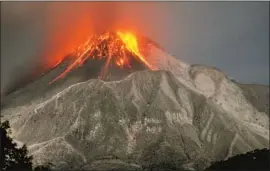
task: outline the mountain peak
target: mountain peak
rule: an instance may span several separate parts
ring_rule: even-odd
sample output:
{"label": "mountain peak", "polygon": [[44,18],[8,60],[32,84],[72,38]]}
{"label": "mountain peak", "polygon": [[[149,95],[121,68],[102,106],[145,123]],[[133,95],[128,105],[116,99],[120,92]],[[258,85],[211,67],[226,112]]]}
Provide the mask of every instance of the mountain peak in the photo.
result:
{"label": "mountain peak", "polygon": [[[29,88],[31,89],[38,86],[38,90],[43,91],[56,87],[62,87],[64,88],[72,84],[96,78],[106,81],[114,81],[122,79],[134,72],[144,70],[168,70],[172,72],[182,79],[188,80],[187,72],[189,65],[169,54],[155,42],[145,36],[133,33],[134,32],[115,30],[117,31],[107,31],[95,33],[93,34],[75,48],[67,51],[65,55],[54,55],[48,56],[42,65],[33,73],[28,75],[9,87],[4,96],[7,96],[14,93],[23,91]],[[188,86],[193,86],[189,84]]]}
{"label": "mountain peak", "polygon": [[84,64],[86,60],[90,59],[95,60],[104,60],[105,63],[100,72],[99,77],[101,79],[108,74],[108,69],[112,64],[120,68],[127,68],[127,69],[132,67],[132,61],[134,59],[142,64],[147,68],[152,70],[156,70],[156,68],[150,64],[145,58],[142,52],[144,48],[139,45],[138,39],[136,35],[130,32],[115,31],[111,32],[107,32],[109,31],[99,34],[94,34],[89,37],[88,40],[80,45],[75,49],[67,56],[59,60],[54,66],[55,67],[62,63],[68,57],[70,63],[64,72],[63,72],[51,81],[50,84],[62,78],[69,72],[73,69]]}

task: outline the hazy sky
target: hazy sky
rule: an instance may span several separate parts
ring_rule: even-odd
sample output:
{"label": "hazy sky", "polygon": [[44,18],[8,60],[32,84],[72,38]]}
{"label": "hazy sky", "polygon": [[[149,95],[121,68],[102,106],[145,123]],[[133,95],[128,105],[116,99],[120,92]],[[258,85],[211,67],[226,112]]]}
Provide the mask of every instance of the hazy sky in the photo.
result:
{"label": "hazy sky", "polygon": [[161,45],[170,53],[185,62],[191,64],[204,64],[217,67],[231,77],[245,83],[250,83],[269,84],[269,2],[147,2],[133,2],[129,3],[125,2],[104,3],[90,2],[79,3],[71,2],[1,2],[1,91],[11,82],[27,73],[33,65],[31,62],[39,60],[47,56],[61,54],[58,49],[63,49],[71,47],[74,43],[78,42],[94,30],[101,30],[109,28],[126,27],[149,37]]}

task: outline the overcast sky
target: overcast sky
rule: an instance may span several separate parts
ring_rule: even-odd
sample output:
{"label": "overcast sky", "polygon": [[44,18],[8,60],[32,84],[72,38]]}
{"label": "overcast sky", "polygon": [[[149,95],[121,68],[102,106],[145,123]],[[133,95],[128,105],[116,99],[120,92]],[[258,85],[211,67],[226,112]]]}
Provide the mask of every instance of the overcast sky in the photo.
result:
{"label": "overcast sky", "polygon": [[147,2],[134,2],[128,3],[122,2],[108,3],[86,2],[82,3],[68,2],[37,2],[33,3],[25,2],[1,2],[1,90],[11,82],[29,71],[29,67],[34,66],[31,62],[39,60],[45,56],[57,53],[62,54],[57,49],[64,49],[73,45],[68,42],[78,42],[91,30],[100,30],[112,27],[121,27],[125,26],[149,37],[161,45],[170,53],[185,62],[191,64],[203,64],[217,67],[227,74],[228,76],[245,83],[269,84],[269,2]]}

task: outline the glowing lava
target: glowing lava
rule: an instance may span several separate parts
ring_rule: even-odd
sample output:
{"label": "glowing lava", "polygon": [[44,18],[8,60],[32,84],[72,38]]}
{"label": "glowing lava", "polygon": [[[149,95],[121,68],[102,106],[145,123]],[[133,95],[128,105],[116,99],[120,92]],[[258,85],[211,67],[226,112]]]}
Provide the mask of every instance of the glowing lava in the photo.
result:
{"label": "glowing lava", "polygon": [[128,33],[117,32],[117,33],[120,37],[121,39],[124,43],[127,49],[135,54],[147,67],[153,70],[154,70],[154,67],[149,64],[145,59],[141,53],[140,53],[138,45],[138,40],[137,42],[136,36],[132,35],[134,34]]}
{"label": "glowing lava", "polygon": [[[151,70],[156,70],[156,68],[149,64],[145,58],[141,53],[138,45],[138,41],[135,35],[129,32],[121,32],[119,31],[115,33],[111,32],[107,32],[103,34],[99,35],[92,35],[85,43],[81,45],[76,49],[71,52],[69,56],[71,56],[71,62],[64,72],[60,74],[60,75],[50,82],[50,84],[62,78],[73,69],[82,65],[86,60],[90,58],[95,59],[102,59],[106,60],[105,66],[103,68],[99,78],[102,78],[107,72],[109,65],[113,63],[114,64],[121,68],[125,67],[129,68],[131,67],[130,62],[130,58],[131,56],[136,58],[140,61]],[[61,62],[60,60],[56,65],[60,64],[65,58],[63,58]]]}

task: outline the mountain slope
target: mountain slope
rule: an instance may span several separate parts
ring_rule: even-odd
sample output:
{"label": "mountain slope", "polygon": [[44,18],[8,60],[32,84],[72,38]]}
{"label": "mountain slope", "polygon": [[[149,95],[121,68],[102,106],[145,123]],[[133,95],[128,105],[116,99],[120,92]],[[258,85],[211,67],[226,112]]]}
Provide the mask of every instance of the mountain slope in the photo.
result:
{"label": "mountain slope", "polygon": [[[173,169],[202,169],[206,167],[213,161],[226,159],[231,156],[260,148],[269,148],[269,115],[258,102],[254,101],[251,89],[247,86],[233,82],[226,75],[216,68],[199,65],[190,65],[170,55],[149,40],[144,38],[138,52],[137,43],[132,35],[128,34],[121,39],[114,33],[105,33],[92,39],[81,46],[70,56],[64,57],[62,61],[33,81],[8,95],[1,104],[1,114],[4,120],[9,120],[16,140],[27,144],[36,164],[54,163],[56,168],[69,169],[86,169],[103,170],[111,168],[130,168],[134,170],[167,166]],[[256,88],[255,94],[264,95],[265,90]],[[263,102],[269,106],[269,101]]]}
{"label": "mountain slope", "polygon": [[[214,81],[215,90],[205,91],[208,96],[199,93],[188,87],[180,81],[170,71],[140,71],[130,75],[124,79],[119,81],[106,82],[94,79],[73,85],[67,88],[41,103],[35,100],[30,104],[5,109],[1,110],[4,118],[10,120],[16,139],[27,144],[34,157],[36,163],[52,162],[60,168],[70,167],[92,169],[94,163],[105,158],[115,158],[125,163],[134,163],[138,168],[149,167],[154,164],[169,163],[178,168],[201,169],[209,165],[211,161],[224,159],[237,154],[246,152],[258,148],[269,148],[269,127],[267,115],[259,112],[246,101],[232,101],[234,97],[228,97],[227,94],[234,93],[238,96],[243,96],[238,86],[226,79]],[[207,75],[213,75],[212,70],[196,66],[188,70],[194,87],[200,87],[197,91],[201,91],[205,86],[201,84],[196,84],[196,80],[201,79],[196,72]],[[223,98],[228,98],[226,102]],[[224,104],[220,104],[222,99]]]}

